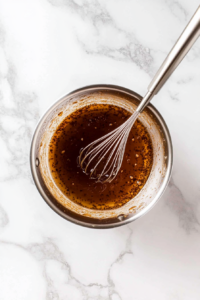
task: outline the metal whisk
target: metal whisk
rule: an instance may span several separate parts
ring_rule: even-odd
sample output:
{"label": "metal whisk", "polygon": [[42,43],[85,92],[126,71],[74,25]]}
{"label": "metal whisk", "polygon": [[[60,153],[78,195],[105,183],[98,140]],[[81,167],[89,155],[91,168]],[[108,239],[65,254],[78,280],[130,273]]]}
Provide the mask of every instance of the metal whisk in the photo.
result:
{"label": "metal whisk", "polygon": [[85,173],[89,173],[91,178],[94,178],[101,182],[111,182],[117,175],[121,167],[126,146],[127,141],[130,131],[138,116],[162,87],[190,49],[200,34],[200,5],[179,38],[159,69],[148,87],[148,91],[131,117],[120,126],[104,136],[91,143],[80,151],[79,160],[79,164]]}

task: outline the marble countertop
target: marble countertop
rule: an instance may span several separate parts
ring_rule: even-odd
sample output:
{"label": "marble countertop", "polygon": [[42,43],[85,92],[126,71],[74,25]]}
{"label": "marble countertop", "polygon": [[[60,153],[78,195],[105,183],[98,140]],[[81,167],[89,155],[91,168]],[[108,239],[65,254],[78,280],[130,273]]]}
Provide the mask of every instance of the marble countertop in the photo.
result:
{"label": "marble countertop", "polygon": [[72,90],[86,85],[102,83],[121,85],[144,95],[152,77],[196,9],[200,1],[176,0],[84,0],[0,0],[0,248],[0,300],[43,300],[47,299],[94,300],[142,300],[146,299],[163,300],[200,300],[200,162],[199,158],[200,132],[200,39],[196,44],[153,102],[164,118],[170,130],[174,148],[174,167],[171,181],[164,195],[156,206],[144,217],[123,227],[107,230],[95,230],[79,227],[61,218],[48,207],[39,194],[31,177],[29,163],[29,153],[31,138],[38,120],[54,102]]}

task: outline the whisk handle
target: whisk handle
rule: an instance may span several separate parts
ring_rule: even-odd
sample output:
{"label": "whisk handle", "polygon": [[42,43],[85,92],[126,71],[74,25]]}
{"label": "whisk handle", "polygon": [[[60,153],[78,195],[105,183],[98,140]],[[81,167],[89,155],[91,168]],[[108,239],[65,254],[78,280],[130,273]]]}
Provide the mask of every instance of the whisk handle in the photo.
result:
{"label": "whisk handle", "polygon": [[146,106],[155,94],[157,94],[164,84],[168,79],[182,60],[200,35],[200,5],[191,19],[179,38],[162,64],[148,87],[148,91],[147,93],[138,107],[137,111],[141,112]]}

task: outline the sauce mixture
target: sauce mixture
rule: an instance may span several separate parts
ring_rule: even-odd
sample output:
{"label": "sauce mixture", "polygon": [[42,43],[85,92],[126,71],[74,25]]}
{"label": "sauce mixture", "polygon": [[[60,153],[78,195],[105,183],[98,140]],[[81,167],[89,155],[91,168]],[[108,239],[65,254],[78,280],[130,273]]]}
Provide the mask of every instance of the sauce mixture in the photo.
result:
{"label": "sauce mixture", "polygon": [[77,162],[77,159],[79,155],[80,149],[111,131],[126,121],[131,114],[124,109],[113,105],[103,104],[94,104],[82,108],[74,112],[63,120],[55,132],[51,140],[49,148],[49,165],[53,179],[59,188],[69,199],[82,206],[88,208],[101,210],[112,209],[120,207],[126,203],[138,194],[145,184],[149,176],[152,167],[153,159],[153,152],[151,140],[147,131],[141,122],[137,120],[131,130],[127,143],[123,161],[120,171],[114,180],[110,183],[100,183],[91,178],[82,171]]}

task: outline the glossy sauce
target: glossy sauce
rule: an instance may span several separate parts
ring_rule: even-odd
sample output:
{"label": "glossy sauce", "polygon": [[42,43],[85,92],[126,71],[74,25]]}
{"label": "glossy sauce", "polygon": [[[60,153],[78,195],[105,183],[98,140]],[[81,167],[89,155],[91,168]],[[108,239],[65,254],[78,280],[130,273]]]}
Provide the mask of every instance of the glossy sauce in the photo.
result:
{"label": "glossy sauce", "polygon": [[151,171],[153,160],[153,153],[151,140],[147,131],[141,122],[137,120],[130,133],[127,143],[123,161],[121,168],[116,178],[110,183],[101,183],[89,178],[81,169],[77,163],[77,159],[80,149],[97,139],[111,131],[126,121],[131,114],[124,109],[116,106],[104,104],[94,104],[80,109],[68,116],[58,127],[51,140],[49,148],[49,164],[53,179],[59,188],[69,199],[82,206],[92,209],[106,210],[120,207],[138,194],[145,184]]}

